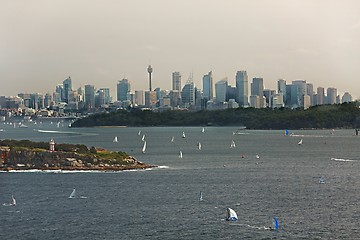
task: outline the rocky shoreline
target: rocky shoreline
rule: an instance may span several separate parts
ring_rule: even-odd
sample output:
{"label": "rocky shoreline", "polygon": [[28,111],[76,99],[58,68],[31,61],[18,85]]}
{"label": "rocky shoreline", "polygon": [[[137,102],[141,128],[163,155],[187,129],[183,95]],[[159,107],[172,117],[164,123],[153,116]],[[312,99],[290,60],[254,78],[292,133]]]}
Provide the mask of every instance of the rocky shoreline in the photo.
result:
{"label": "rocky shoreline", "polygon": [[3,141],[0,141],[0,171],[29,170],[50,170],[83,171],[116,171],[131,170],[153,168],[157,166],[142,163],[135,158],[123,152],[112,152],[102,149],[98,149],[93,147],[90,149],[81,145],[67,145],[65,146],[67,150],[61,150],[61,146],[57,149],[50,150],[38,147],[44,145],[44,143],[32,143],[26,142],[26,146],[21,141],[8,140],[7,142]]}

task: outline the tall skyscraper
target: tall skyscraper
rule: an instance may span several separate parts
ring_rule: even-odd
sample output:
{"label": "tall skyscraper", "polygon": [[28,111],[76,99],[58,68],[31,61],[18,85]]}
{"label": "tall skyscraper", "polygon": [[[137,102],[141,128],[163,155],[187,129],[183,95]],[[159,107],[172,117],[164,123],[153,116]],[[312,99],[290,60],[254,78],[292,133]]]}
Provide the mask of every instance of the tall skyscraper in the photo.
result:
{"label": "tall skyscraper", "polygon": [[325,92],[323,87],[318,87],[317,90],[317,96],[316,105],[322,105],[326,102],[324,102],[324,98]]}
{"label": "tall skyscraper", "polygon": [[181,91],[181,76],[180,72],[173,72],[172,75],[172,90],[176,90]]}
{"label": "tall skyscraper", "polygon": [[136,91],[135,92],[135,104],[140,106],[144,105],[144,91],[142,90],[138,90]]}
{"label": "tall skyscraper", "polygon": [[68,78],[63,81],[63,92],[64,90],[63,100],[64,102],[69,103],[69,91],[72,91],[72,81],[70,77],[70,75]]}
{"label": "tall skyscraper", "polygon": [[153,69],[150,64],[147,69],[149,76],[149,91],[152,91],[152,73]]}
{"label": "tall skyscraper", "polygon": [[329,87],[328,89],[327,87],[327,104],[336,104],[337,90],[338,89]]}
{"label": "tall skyscraper", "polygon": [[182,103],[187,107],[191,106],[195,104],[195,96],[194,85],[193,81],[192,74],[191,74],[188,80],[182,89],[181,95],[182,99]]}
{"label": "tall skyscraper", "polygon": [[264,89],[263,78],[255,77],[257,78],[253,78],[251,85],[251,95],[256,95],[260,97],[262,97],[264,94]]}
{"label": "tall skyscraper", "polygon": [[278,94],[282,94],[283,97],[282,102],[285,103],[286,101],[286,80],[282,79],[278,79],[277,85],[277,89],[278,93],[277,91]]}
{"label": "tall skyscraper", "polygon": [[215,84],[216,100],[218,102],[226,102],[227,94],[228,84],[227,79],[224,79],[219,81]]}
{"label": "tall skyscraper", "polygon": [[85,85],[85,102],[87,109],[91,109],[95,108],[95,90],[94,85],[87,84],[89,85]]}
{"label": "tall skyscraper", "polygon": [[117,101],[124,101],[128,100],[127,97],[128,92],[132,91],[131,90],[130,81],[129,83],[128,79],[124,78],[125,79],[120,80],[117,85]]}
{"label": "tall skyscraper", "polygon": [[237,94],[236,99],[239,104],[239,106],[243,107],[247,107],[248,105],[249,98],[248,95],[249,88],[248,83],[248,76],[246,71],[237,71],[236,76],[236,86]]}
{"label": "tall skyscraper", "polygon": [[313,84],[309,83],[307,83],[306,86],[306,95],[308,95],[310,99],[310,106],[316,105],[314,103],[313,95],[314,96]]}
{"label": "tall skyscraper", "polygon": [[209,72],[209,73],[203,76],[203,98],[209,100],[211,100],[213,97],[213,82],[212,71]]}

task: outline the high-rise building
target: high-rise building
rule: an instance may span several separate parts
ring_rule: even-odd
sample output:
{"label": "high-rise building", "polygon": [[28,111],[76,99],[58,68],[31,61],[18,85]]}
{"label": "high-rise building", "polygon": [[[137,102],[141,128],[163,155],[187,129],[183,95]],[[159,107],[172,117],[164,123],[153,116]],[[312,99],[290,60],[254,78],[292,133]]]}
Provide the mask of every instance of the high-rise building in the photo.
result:
{"label": "high-rise building", "polygon": [[227,95],[228,83],[227,79],[224,79],[219,81],[215,84],[216,100],[218,102],[226,102]]}
{"label": "high-rise building", "polygon": [[306,86],[306,96],[307,94],[310,98],[310,106],[314,106],[315,104],[314,105],[314,100],[313,96],[314,96],[313,84],[309,83],[307,83]]}
{"label": "high-rise building", "polygon": [[251,95],[253,95],[261,97],[264,95],[264,89],[263,78],[255,77],[257,78],[253,78],[251,85]]}
{"label": "high-rise building", "polygon": [[181,91],[181,76],[180,72],[173,72],[172,75],[172,90],[176,90]]}
{"label": "high-rise building", "polygon": [[102,104],[109,104],[112,100],[110,93],[110,89],[108,88],[100,88],[99,90],[103,92],[104,96],[104,103]]}
{"label": "high-rise building", "polygon": [[340,102],[345,103],[352,102],[352,97],[350,93],[347,92],[346,91],[342,97],[342,101]]}
{"label": "high-rise building", "polygon": [[69,91],[72,91],[72,81],[70,77],[70,75],[68,78],[63,81],[63,98],[62,100],[67,103],[69,103]]}
{"label": "high-rise building", "polygon": [[156,92],[154,91],[145,91],[145,106],[149,108],[152,108],[156,106],[157,101],[156,96]]}
{"label": "high-rise building", "polygon": [[127,97],[128,92],[132,91],[131,90],[130,83],[128,80],[129,79],[123,78],[125,79],[120,80],[117,85],[117,101],[124,101],[128,100]]}
{"label": "high-rise building", "polygon": [[212,71],[209,72],[209,73],[203,76],[203,98],[209,100],[213,98],[213,82]]}
{"label": "high-rise building", "polygon": [[298,88],[297,96],[298,100],[297,108],[298,107],[304,107],[303,102],[304,104],[304,96],[308,95],[307,94],[307,87],[306,80],[294,80],[296,81],[292,81],[292,85],[296,85]]}
{"label": "high-rise building", "polygon": [[138,90],[136,91],[135,92],[135,99],[134,101],[136,105],[140,106],[144,105],[144,91],[142,90]]}
{"label": "high-rise building", "polygon": [[247,107],[248,105],[248,93],[249,89],[248,84],[248,76],[246,71],[237,71],[236,76],[236,99],[239,104],[239,106],[243,107]]}
{"label": "high-rise building", "polygon": [[328,89],[327,87],[327,104],[336,104],[337,90],[338,89],[329,87]]}
{"label": "high-rise building", "polygon": [[282,94],[283,98],[282,100],[282,104],[286,102],[286,80],[282,79],[278,79],[277,86],[277,88],[278,94]]}
{"label": "high-rise building", "polygon": [[87,84],[89,85],[85,85],[85,100],[86,108],[90,110],[95,108],[95,90],[94,85]]}
{"label": "high-rise building", "polygon": [[185,107],[189,107],[195,104],[195,96],[194,85],[193,80],[191,75],[190,77],[182,89],[181,95],[182,99],[182,102]]}
{"label": "high-rise building", "polygon": [[317,90],[317,96],[316,105],[323,105],[325,103],[324,98],[325,92],[323,87],[318,87]]}

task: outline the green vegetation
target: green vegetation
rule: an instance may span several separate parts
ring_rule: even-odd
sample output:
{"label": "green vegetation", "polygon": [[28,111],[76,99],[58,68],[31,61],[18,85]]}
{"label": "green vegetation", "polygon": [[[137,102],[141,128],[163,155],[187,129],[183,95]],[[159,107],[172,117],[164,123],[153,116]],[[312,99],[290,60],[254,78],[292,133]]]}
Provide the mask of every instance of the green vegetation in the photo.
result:
{"label": "green vegetation", "polygon": [[219,126],[245,126],[250,129],[276,129],[325,128],[360,128],[360,110],[356,103],[345,103],[340,105],[325,105],[312,107],[306,110],[282,108],[275,109],[265,108],[261,109],[247,108],[229,109],[225,110],[209,111],[204,110],[195,112],[189,111],[176,111],[154,112],[140,109],[122,110],[110,113],[97,114],[78,120],[71,125],[75,127],[112,126],[204,126],[208,125]]}

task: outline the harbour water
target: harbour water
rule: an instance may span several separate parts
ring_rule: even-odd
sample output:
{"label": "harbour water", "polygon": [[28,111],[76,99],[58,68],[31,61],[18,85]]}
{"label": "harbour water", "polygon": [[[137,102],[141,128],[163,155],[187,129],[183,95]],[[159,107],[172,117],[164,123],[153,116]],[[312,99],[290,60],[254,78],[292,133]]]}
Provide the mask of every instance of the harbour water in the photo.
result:
{"label": "harbour water", "polygon": [[[242,130],[234,136],[235,127],[205,127],[204,133],[200,127],[101,128],[67,128],[68,123],[55,124],[45,123],[27,123],[28,128],[14,128],[8,124],[0,124],[0,139],[29,139],[35,141],[48,141],[52,138],[58,143],[81,143],[117,151],[125,151],[144,162],[161,166],[150,170],[118,172],[114,173],[88,172],[64,173],[20,172],[0,173],[0,203],[9,203],[13,194],[17,202],[17,206],[0,206],[1,224],[0,239],[341,239],[358,239],[360,235],[360,192],[360,152],[359,148],[360,138],[351,130],[295,130],[293,136],[285,136],[282,130]],[[239,218],[236,222],[224,221],[227,207],[235,210]],[[269,231],[273,217],[279,218],[279,231]],[[78,194],[88,198],[67,198],[75,187]],[[142,154],[143,134],[147,143],[146,153]],[[229,148],[232,140],[236,143],[236,148]],[[198,201],[200,190],[204,200]],[[179,151],[183,151],[183,158],[179,158]],[[112,142],[116,135],[119,142]],[[322,176],[325,183],[318,183]],[[186,132],[186,138],[182,138],[182,132]],[[302,138],[303,144],[297,145]],[[201,142],[201,151],[197,146]]]}

